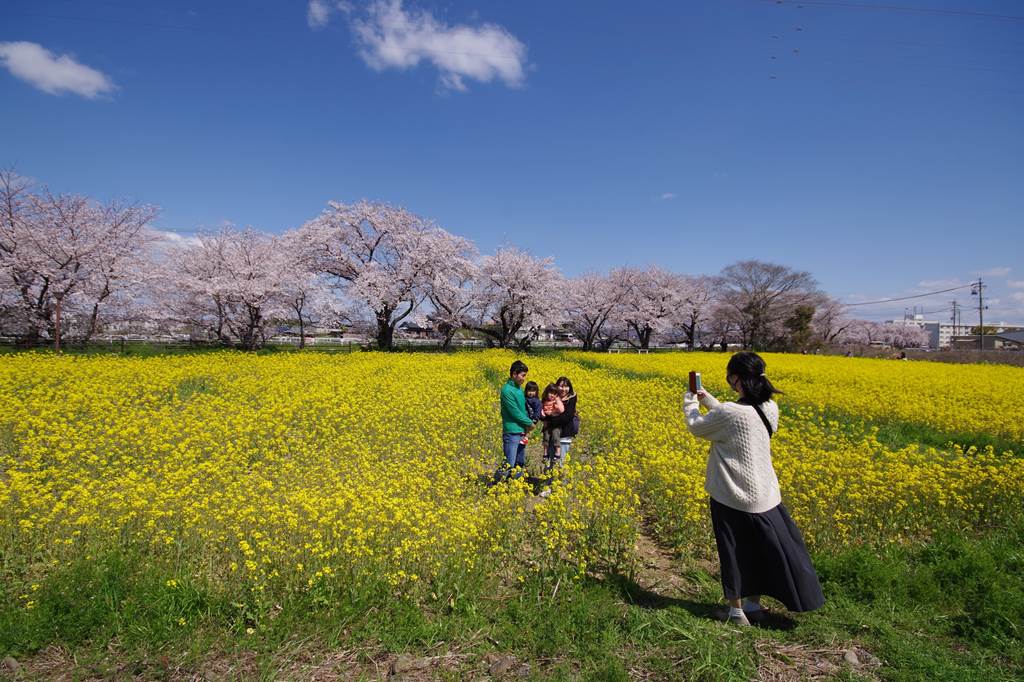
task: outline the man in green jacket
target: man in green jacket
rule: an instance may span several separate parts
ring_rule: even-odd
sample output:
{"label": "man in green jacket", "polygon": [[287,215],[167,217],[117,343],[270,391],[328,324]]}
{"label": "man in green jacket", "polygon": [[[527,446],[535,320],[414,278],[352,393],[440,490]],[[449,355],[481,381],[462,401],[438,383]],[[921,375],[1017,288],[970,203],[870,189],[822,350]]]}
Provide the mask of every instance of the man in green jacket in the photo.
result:
{"label": "man in green jacket", "polygon": [[502,386],[500,393],[500,401],[503,426],[502,444],[506,463],[506,469],[517,467],[525,468],[526,464],[524,436],[533,428],[534,424],[527,412],[525,398],[522,388],[528,372],[528,367],[520,359],[511,364],[509,380]]}

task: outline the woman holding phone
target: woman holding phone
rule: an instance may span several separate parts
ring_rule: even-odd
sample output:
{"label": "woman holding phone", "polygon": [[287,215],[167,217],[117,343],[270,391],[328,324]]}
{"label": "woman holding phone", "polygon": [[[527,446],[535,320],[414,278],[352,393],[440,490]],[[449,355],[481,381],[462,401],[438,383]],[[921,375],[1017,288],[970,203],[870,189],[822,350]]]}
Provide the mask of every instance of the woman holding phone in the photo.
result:
{"label": "woman holding phone", "polygon": [[[688,428],[693,435],[712,441],[706,471],[705,489],[709,493],[711,516],[721,567],[721,580],[725,597],[730,605],[728,621],[745,626],[763,615],[759,597],[767,595],[779,600],[791,611],[799,612],[815,610],[824,604],[824,595],[799,530],[782,504],[778,480],[771,460],[771,437],[778,428],[779,410],[771,396],[779,392],[766,377],[764,360],[754,352],[741,352],[732,356],[727,367],[727,383],[740,397],[736,402],[721,403],[703,388],[684,394],[684,413]],[[701,404],[709,411],[701,415]]]}

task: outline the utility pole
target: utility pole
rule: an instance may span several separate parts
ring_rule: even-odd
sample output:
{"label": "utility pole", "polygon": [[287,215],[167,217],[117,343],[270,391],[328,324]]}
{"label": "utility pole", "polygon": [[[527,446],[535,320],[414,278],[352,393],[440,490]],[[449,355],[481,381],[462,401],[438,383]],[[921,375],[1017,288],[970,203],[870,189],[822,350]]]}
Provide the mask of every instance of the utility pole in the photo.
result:
{"label": "utility pole", "polygon": [[972,295],[978,295],[979,329],[979,346],[980,350],[984,351],[984,331],[983,312],[986,307],[983,303],[983,291],[985,287],[981,278],[979,277],[978,281],[972,285]]}

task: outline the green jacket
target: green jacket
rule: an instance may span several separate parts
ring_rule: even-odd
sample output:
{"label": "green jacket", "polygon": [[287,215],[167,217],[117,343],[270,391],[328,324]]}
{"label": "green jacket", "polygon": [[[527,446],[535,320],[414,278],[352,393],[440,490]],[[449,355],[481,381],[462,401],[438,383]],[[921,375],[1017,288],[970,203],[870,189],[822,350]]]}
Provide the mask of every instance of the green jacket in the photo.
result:
{"label": "green jacket", "polygon": [[521,388],[511,378],[502,386],[500,394],[501,413],[503,424],[503,433],[524,433],[530,431],[533,427],[533,422],[528,415],[526,408],[525,396]]}

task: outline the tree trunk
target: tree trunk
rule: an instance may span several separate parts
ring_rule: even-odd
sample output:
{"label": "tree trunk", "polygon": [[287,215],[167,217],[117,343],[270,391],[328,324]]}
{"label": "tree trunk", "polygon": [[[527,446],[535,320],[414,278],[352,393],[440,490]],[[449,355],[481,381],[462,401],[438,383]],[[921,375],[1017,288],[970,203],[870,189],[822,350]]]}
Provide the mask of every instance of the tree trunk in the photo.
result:
{"label": "tree trunk", "polygon": [[695,340],[697,325],[695,321],[694,323],[689,326],[684,328],[686,335],[688,346],[691,351],[695,349]]}
{"label": "tree trunk", "polygon": [[300,311],[299,316],[300,337],[299,348],[300,350],[305,348],[304,322],[303,318]]}
{"label": "tree trunk", "polygon": [[648,351],[652,334],[652,329],[647,326],[639,336],[640,348]]}
{"label": "tree trunk", "polygon": [[499,332],[499,337],[498,339],[500,348],[509,348],[509,343],[514,337],[514,333],[511,329],[510,324],[506,321],[504,312],[503,311],[500,317]]}
{"label": "tree trunk", "polygon": [[515,346],[518,351],[526,352],[536,337],[535,332],[531,332],[515,341]]}
{"label": "tree trunk", "polygon": [[453,325],[444,325],[442,328],[443,337],[441,350],[448,351],[458,329],[458,328]]}
{"label": "tree trunk", "polygon": [[389,309],[385,309],[376,313],[377,327],[376,341],[377,339],[378,350],[388,351],[393,349],[394,339],[394,324],[391,320],[391,315],[392,311]]}
{"label": "tree trunk", "polygon": [[502,337],[499,331],[481,326],[474,326],[469,328],[484,335],[484,339],[485,343],[488,348],[501,347]]}
{"label": "tree trunk", "polygon": [[387,351],[393,349],[393,345],[394,329],[390,325],[386,324],[385,325],[379,326],[377,336],[378,349]]}
{"label": "tree trunk", "polygon": [[99,303],[93,305],[93,309],[90,315],[89,323],[83,341],[87,344],[95,332],[97,324]]}
{"label": "tree trunk", "polygon": [[55,352],[59,354],[61,351],[61,320],[62,300],[59,296],[56,300],[55,319]]}
{"label": "tree trunk", "polygon": [[261,310],[251,305],[247,305],[247,310],[249,317],[248,322],[240,338],[241,345],[244,350],[256,350],[261,345],[261,338],[260,329],[262,325],[262,319]]}
{"label": "tree trunk", "polygon": [[583,343],[582,351],[593,351],[595,347],[600,331],[602,324],[590,324],[587,330],[587,332],[582,339]]}
{"label": "tree trunk", "polygon": [[230,340],[224,335],[223,330],[225,322],[225,317],[222,303],[218,296],[214,298],[217,308],[217,324],[215,329],[217,341],[222,344],[225,344]]}

